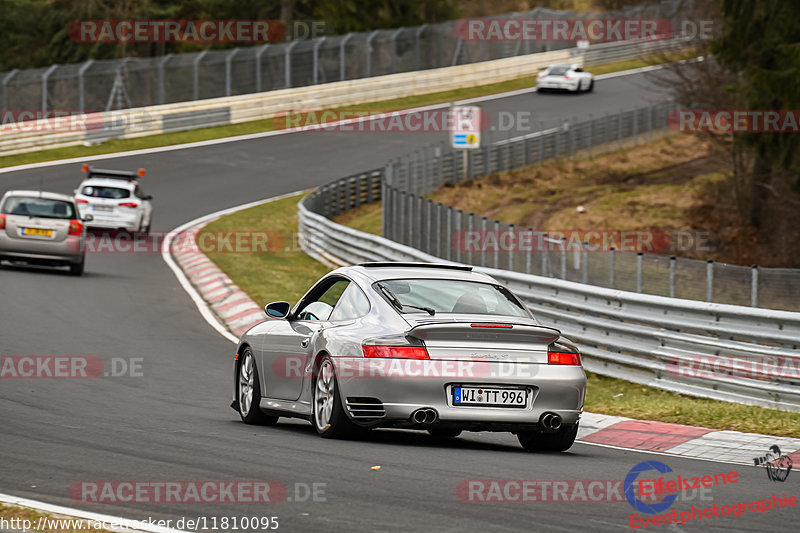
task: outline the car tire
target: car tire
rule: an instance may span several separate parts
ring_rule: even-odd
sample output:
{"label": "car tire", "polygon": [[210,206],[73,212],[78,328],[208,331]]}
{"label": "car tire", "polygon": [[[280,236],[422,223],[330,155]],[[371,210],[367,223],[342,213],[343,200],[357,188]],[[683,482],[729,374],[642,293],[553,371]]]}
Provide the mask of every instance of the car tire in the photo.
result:
{"label": "car tire", "polygon": [[594,88],[594,80],[592,79],[586,91],[587,92],[593,92]]}
{"label": "car tire", "polygon": [[85,265],[85,257],[78,263],[73,263],[69,265],[69,271],[71,275],[76,276],[80,276],[84,273]]}
{"label": "car tire", "polygon": [[432,437],[436,439],[452,439],[458,437],[462,433],[462,429],[448,428],[432,428],[427,430]]}
{"label": "car tire", "polygon": [[250,348],[246,347],[242,352],[237,374],[236,390],[237,396],[237,409],[243,422],[250,425],[273,425],[277,422],[279,417],[267,415],[259,408],[261,398],[260,383],[254,357]]}
{"label": "car tire", "polygon": [[312,384],[312,422],[318,434],[323,438],[352,439],[363,437],[368,433],[367,429],[356,425],[348,418],[343,407],[334,365],[330,357],[325,355],[318,363]]}
{"label": "car tire", "polygon": [[559,431],[552,433],[522,432],[517,435],[520,444],[526,451],[533,452],[559,452],[568,450],[573,445],[576,438],[579,424],[564,425]]}

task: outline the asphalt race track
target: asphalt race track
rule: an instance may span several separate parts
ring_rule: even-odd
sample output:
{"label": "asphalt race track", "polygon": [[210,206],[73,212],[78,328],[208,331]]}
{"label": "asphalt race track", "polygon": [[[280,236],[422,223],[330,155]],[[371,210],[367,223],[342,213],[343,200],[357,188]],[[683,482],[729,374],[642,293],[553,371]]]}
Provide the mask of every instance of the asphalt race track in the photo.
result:
{"label": "asphalt race track", "polygon": [[[737,470],[739,482],[715,489],[708,500],[675,503],[675,509],[750,501],[794,489],[800,477],[790,477],[786,484],[770,482],[764,470],[578,444],[565,454],[531,454],[523,452],[513,435],[467,433],[452,442],[436,442],[425,433],[381,430],[362,443],[318,439],[310,423],[284,420],[275,427],[244,426],[229,405],[233,346],[206,324],[158,253],[139,254],[91,254],[81,279],[47,269],[9,268],[0,269],[0,356],[94,356],[102,359],[107,372],[122,361],[141,365],[141,375],[84,379],[1,379],[0,389],[0,492],[71,507],[137,519],[157,518],[242,517],[277,516],[283,531],[454,531],[463,532],[611,530],[628,529],[629,503],[464,502],[455,491],[463,480],[621,480],[640,461],[660,460],[685,477]],[[200,215],[247,202],[323,184],[349,174],[378,167],[390,159],[445,137],[444,133],[357,133],[305,132],[106,160],[96,165],[111,168],[147,168],[142,188],[154,197],[154,231],[167,231]],[[70,498],[70,486],[83,481],[198,481],[203,480],[273,480],[288,487],[287,501],[267,505],[207,503],[77,503]],[[530,110],[546,127],[570,117],[582,118],[653,103],[660,99],[645,74],[598,81],[595,93],[576,96],[525,94],[481,103],[490,116],[504,110]],[[799,512],[795,508],[705,520],[682,527],[687,530],[722,531],[787,531],[795,528]],[[0,190],[38,187],[41,178],[47,191],[71,192],[81,180],[80,165],[74,164],[0,174]],[[325,484],[315,503],[305,498],[308,486]],[[651,526],[648,530],[665,530],[667,526]]]}

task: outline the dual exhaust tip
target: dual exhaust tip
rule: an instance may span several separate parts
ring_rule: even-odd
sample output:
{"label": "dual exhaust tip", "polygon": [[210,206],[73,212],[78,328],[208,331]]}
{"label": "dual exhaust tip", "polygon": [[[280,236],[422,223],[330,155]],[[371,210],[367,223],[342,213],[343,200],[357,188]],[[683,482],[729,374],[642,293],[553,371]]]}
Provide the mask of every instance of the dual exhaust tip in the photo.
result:
{"label": "dual exhaust tip", "polygon": [[417,424],[430,424],[434,422],[438,417],[438,413],[434,409],[430,408],[423,408],[417,410],[412,413],[411,418],[412,421]]}
{"label": "dual exhaust tip", "polygon": [[557,414],[553,413],[545,413],[541,418],[540,422],[542,426],[546,429],[552,430],[556,430],[560,429],[562,425],[562,421],[561,417]]}

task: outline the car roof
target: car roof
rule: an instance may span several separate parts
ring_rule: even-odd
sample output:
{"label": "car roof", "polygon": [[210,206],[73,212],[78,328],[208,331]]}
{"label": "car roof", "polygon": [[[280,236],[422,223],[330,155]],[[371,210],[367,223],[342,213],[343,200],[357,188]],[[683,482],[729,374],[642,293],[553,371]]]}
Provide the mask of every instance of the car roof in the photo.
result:
{"label": "car roof", "polygon": [[377,281],[393,279],[445,279],[489,283],[498,283],[491,276],[468,269],[461,265],[450,265],[442,263],[368,263],[340,268],[333,272],[358,277],[368,283],[372,283]]}
{"label": "car roof", "polygon": [[81,187],[89,185],[119,188],[131,190],[138,184],[136,181],[131,181],[109,178],[87,178],[81,182]]}
{"label": "car roof", "polygon": [[74,202],[74,198],[68,195],[57,193],[43,191],[25,190],[9,190],[4,194],[3,198],[11,196],[17,196],[48,199]]}

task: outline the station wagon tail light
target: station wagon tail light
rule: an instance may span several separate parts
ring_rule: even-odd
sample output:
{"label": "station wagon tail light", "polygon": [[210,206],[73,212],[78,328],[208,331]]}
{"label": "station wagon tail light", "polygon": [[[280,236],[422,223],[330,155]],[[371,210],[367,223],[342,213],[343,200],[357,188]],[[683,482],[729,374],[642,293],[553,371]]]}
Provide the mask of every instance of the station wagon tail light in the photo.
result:
{"label": "station wagon tail light", "polygon": [[581,359],[579,353],[564,351],[556,351],[552,347],[548,349],[548,364],[557,365],[570,365],[581,366]]}
{"label": "station wagon tail light", "polygon": [[82,233],[83,226],[81,222],[77,220],[71,220],[69,226],[69,230],[68,235],[75,235],[80,236]]}
{"label": "station wagon tail light", "polygon": [[88,204],[89,202],[88,200],[80,198],[77,198],[76,201],[77,203],[82,204]]}
{"label": "station wagon tail light", "polygon": [[0,229],[5,229],[6,223],[6,215],[4,214],[0,214]]}
{"label": "station wagon tail light", "polygon": [[138,204],[135,202],[123,202],[118,205],[121,207],[125,207],[134,208],[138,207]]}

